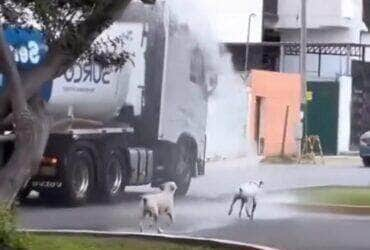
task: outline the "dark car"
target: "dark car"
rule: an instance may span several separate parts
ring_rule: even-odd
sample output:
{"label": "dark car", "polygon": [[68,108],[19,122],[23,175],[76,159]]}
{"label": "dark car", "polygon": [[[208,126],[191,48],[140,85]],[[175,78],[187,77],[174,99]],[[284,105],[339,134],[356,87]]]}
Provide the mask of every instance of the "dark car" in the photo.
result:
{"label": "dark car", "polygon": [[370,167],[370,131],[369,131],[360,136],[360,156],[362,159],[365,166]]}

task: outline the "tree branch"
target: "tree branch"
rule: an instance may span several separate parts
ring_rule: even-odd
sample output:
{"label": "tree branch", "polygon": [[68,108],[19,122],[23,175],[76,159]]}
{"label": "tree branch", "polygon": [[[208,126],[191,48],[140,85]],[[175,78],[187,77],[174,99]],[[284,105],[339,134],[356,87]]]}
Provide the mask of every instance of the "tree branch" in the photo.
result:
{"label": "tree branch", "polygon": [[[78,25],[76,31],[67,31],[59,41],[60,42],[52,46],[45,62],[43,65],[32,70],[22,73],[22,81],[27,83],[25,93],[27,98],[28,98],[37,92],[41,87],[44,82],[55,79],[63,74],[66,70],[72,66],[76,59],[80,57],[84,51],[86,51],[106,27],[107,23],[111,24],[112,23],[120,18],[123,12],[127,7],[131,0],[111,0],[106,3],[104,9],[95,9],[87,20]],[[84,40],[78,53],[73,53],[76,51],[69,51],[68,44],[74,43],[73,38],[75,38],[75,33]]]}
{"label": "tree branch", "polygon": [[[110,24],[119,19],[131,0],[106,0],[103,8],[94,10],[89,17],[78,25],[75,31],[67,31],[55,44],[51,45],[47,56],[43,65],[28,71],[21,72],[21,81],[26,85],[24,93],[27,100],[28,99],[38,92],[45,82],[52,80],[62,75],[66,70],[72,66],[76,59],[80,57],[84,51],[90,47],[92,43],[101,33],[105,29],[107,24]],[[4,95],[0,97],[0,106],[5,107],[8,102],[9,104],[10,97],[9,90]],[[80,42],[81,47],[78,53],[76,53],[68,48],[68,44],[72,44],[75,42]],[[3,117],[8,114],[8,109],[1,110],[0,114]],[[81,44],[81,38],[83,38],[83,42]],[[78,37],[74,36],[78,33]]]}
{"label": "tree branch", "polygon": [[9,85],[8,91],[13,111],[16,137],[15,138],[15,149],[10,160],[5,166],[0,169],[0,200],[6,207],[10,207],[15,197],[19,190],[30,177],[32,169],[33,168],[23,165],[29,163],[25,161],[27,152],[29,152],[26,145],[30,141],[36,137],[29,133],[30,128],[34,123],[33,122],[27,123],[32,115],[28,107],[19,73],[12,54],[4,35],[2,23],[0,21],[0,64],[1,62],[3,72]]}

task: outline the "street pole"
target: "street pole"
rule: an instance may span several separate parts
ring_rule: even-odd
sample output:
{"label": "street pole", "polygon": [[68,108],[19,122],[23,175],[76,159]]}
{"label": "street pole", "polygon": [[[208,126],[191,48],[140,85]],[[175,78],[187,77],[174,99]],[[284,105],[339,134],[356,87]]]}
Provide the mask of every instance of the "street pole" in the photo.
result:
{"label": "street pole", "polygon": [[[256,15],[255,13],[251,13],[248,18],[248,29],[246,45],[245,58],[245,66],[244,64],[245,72],[245,76],[244,80],[246,84],[247,96],[249,104],[248,107],[248,113],[250,112],[251,102],[252,99],[251,94],[251,87],[249,82],[248,67],[249,47],[250,37],[251,29],[251,25],[252,17],[255,17]],[[251,139],[250,136],[248,122],[247,125],[245,127],[245,135],[248,141]],[[258,143],[257,146],[258,148]]]}
{"label": "street pole", "polygon": [[301,0],[301,18],[300,51],[300,64],[301,86],[301,111],[303,116],[302,120],[303,130],[303,136],[305,136],[307,131],[306,115],[307,107],[306,109],[307,104],[306,97],[307,88],[306,79],[306,64],[307,42],[307,36],[306,15],[306,0]]}
{"label": "street pole", "polygon": [[301,109],[300,107],[301,115],[301,120],[300,125],[297,131],[298,135],[297,134],[298,148],[299,162],[301,162],[303,156],[302,153],[302,143],[304,143],[304,139],[307,134],[307,124],[306,120],[307,112],[307,107],[306,94],[307,90],[306,79],[306,62],[307,42],[307,38],[306,15],[306,0],[301,0],[301,18],[300,41],[300,65],[301,87]]}
{"label": "street pole", "polygon": [[250,36],[251,26],[251,21],[252,17],[256,17],[256,14],[255,13],[251,13],[248,18],[248,30],[246,46],[245,57],[245,66],[246,76],[248,76],[248,65],[249,49]]}

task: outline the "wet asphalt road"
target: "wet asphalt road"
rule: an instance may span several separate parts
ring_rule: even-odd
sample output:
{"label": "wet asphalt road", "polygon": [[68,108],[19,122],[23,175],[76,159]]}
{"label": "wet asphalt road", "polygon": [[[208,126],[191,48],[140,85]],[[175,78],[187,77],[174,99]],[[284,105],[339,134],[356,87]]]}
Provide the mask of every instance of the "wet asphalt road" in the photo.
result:
{"label": "wet asphalt road", "polygon": [[[287,202],[284,196],[279,195],[279,190],[297,187],[331,185],[370,185],[370,169],[361,167],[359,161],[348,161],[330,166],[287,166],[279,165],[269,166],[265,165],[259,166],[245,159],[208,164],[206,176],[194,180],[189,193],[187,197],[176,200],[176,211],[175,224],[168,228],[164,227],[167,233],[221,238],[271,246],[283,249],[301,250],[312,249],[350,249],[370,249],[370,216],[352,216],[310,213],[297,211],[281,206],[280,202]],[[86,207],[68,208],[44,204],[36,200],[19,207],[19,227],[37,229],[79,229],[138,232],[139,214],[139,195],[143,192],[155,191],[149,187],[138,188],[129,188],[124,200],[118,204],[112,205],[92,204]],[[262,179],[265,183],[265,194],[260,197],[254,220],[238,219],[236,213],[232,216],[227,216],[230,200],[235,189],[238,184],[251,179]],[[166,218],[160,222],[166,225]]]}

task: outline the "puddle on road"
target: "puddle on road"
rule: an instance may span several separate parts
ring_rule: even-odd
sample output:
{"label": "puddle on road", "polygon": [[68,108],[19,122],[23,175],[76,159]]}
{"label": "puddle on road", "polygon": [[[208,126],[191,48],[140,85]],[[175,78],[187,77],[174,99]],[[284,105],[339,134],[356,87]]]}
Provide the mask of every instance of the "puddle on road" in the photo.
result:
{"label": "puddle on road", "polygon": [[289,190],[275,191],[269,193],[264,196],[265,201],[287,206],[300,211],[325,213],[338,214],[367,215],[366,216],[370,215],[370,187],[352,186],[322,186],[320,187],[298,188]]}
{"label": "puddle on road", "polygon": [[320,186],[322,187],[317,187],[299,188],[287,190],[278,191],[274,191],[266,194],[266,198],[273,201],[283,203],[315,204],[339,205],[354,206],[370,206],[370,187],[352,186]]}
{"label": "puddle on road", "polygon": [[[107,206],[98,204],[93,206],[69,209],[61,208],[50,208],[26,207],[22,208],[22,217],[24,225],[30,225],[44,228],[53,227],[60,227],[71,228],[77,226],[88,229],[99,227],[106,228],[111,231],[127,231],[138,232],[138,223],[140,218],[139,199],[141,191],[146,191],[150,188],[144,187],[147,189],[126,194],[129,198],[118,204]],[[245,209],[242,211],[243,218],[239,220],[238,215],[240,207],[240,203],[235,203],[234,212],[230,217],[227,213],[229,209],[233,193],[216,193],[212,196],[204,196],[194,193],[182,198],[176,199],[175,204],[175,224],[170,227],[166,231],[173,233],[190,233],[203,230],[215,229],[242,222],[245,223],[253,223],[246,218]],[[317,213],[313,210],[302,210],[290,205],[311,201],[312,203],[312,194],[322,194],[317,197],[334,197],[338,190],[320,188],[308,189],[304,189],[298,188],[289,190],[269,191],[258,197],[258,202],[255,214],[255,221],[288,219],[292,218],[319,217],[325,216],[325,218],[332,216],[337,218],[337,214],[327,214]],[[370,202],[370,189],[364,188],[350,187],[350,189],[342,190],[348,196],[352,197],[355,190],[358,194],[358,197],[362,197]],[[47,221],[38,218],[53,218]],[[162,218],[161,221],[166,224],[166,218]],[[326,196],[327,192],[332,196]]]}

